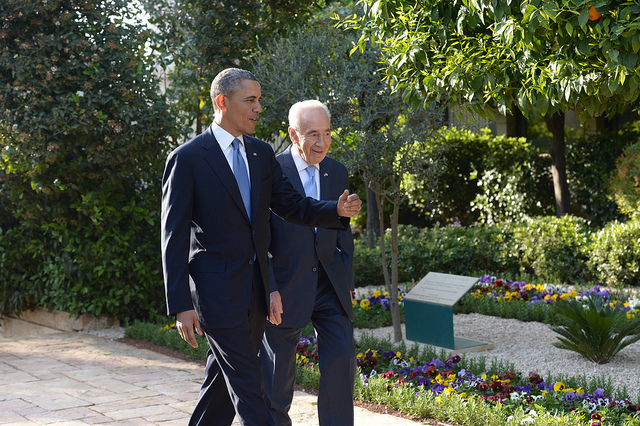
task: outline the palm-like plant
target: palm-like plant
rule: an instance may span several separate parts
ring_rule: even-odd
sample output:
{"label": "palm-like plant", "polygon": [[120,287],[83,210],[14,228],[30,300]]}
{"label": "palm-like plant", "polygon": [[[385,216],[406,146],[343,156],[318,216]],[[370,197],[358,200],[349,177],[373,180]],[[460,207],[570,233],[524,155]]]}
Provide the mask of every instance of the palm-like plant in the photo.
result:
{"label": "palm-like plant", "polygon": [[621,350],[627,346],[640,340],[640,316],[628,318],[627,313],[614,307],[597,295],[593,295],[580,301],[572,300],[566,300],[557,304],[557,312],[565,325],[561,326],[552,326],[551,329],[563,337],[557,337],[561,342],[554,342],[555,347],[575,351],[590,360],[600,364],[606,364]]}

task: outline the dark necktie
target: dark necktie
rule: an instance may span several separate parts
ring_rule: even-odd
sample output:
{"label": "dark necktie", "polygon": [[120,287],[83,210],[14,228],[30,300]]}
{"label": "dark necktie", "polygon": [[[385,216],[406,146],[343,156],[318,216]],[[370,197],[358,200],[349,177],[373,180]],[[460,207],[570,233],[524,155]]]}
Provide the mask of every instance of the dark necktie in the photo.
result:
{"label": "dark necktie", "polygon": [[251,220],[251,210],[250,189],[250,185],[245,161],[244,160],[239,149],[239,139],[235,138],[232,143],[233,149],[233,169],[237,182],[249,219]]}

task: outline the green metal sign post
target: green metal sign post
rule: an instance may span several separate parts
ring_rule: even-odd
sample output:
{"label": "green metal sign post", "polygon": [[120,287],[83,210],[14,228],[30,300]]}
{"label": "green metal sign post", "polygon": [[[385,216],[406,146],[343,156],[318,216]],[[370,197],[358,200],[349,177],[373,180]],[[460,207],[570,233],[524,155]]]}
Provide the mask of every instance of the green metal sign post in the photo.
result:
{"label": "green metal sign post", "polygon": [[477,278],[430,272],[404,297],[404,305],[406,332],[407,339],[457,351],[478,351],[492,349],[493,345],[487,343],[454,336],[453,307],[459,300],[478,280]]}

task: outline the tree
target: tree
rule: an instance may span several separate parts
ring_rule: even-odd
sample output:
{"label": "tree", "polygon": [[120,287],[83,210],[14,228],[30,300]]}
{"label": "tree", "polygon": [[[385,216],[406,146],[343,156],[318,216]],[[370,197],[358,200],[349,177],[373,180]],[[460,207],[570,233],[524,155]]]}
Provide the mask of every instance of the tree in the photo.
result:
{"label": "tree", "polygon": [[[77,313],[109,313],[123,319],[135,316],[148,317],[162,308],[158,219],[159,182],[173,122],[145,53],[149,32],[135,23],[136,13],[125,0],[7,0],[0,3],[0,127],[2,184],[0,217],[13,217],[20,220],[2,222],[4,252],[0,262],[2,311],[16,311],[35,305]],[[14,238],[24,232],[26,239]],[[20,292],[30,295],[22,299]]]}
{"label": "tree", "polygon": [[167,93],[182,120],[181,127],[186,136],[191,134],[193,124],[198,135],[204,125],[213,119],[213,111],[209,95],[210,83],[218,72],[229,67],[251,68],[251,63],[246,60],[260,44],[289,30],[297,23],[303,22],[314,9],[316,0],[272,0],[264,1],[254,0],[232,1],[174,0],[144,0],[144,6],[150,17],[150,22],[157,28],[157,36],[153,45],[159,55],[161,65],[167,72],[168,84]]}
{"label": "tree", "polygon": [[384,51],[387,77],[392,85],[403,92],[403,99],[418,102],[435,100],[470,110],[481,116],[492,118],[495,110],[504,115],[520,110],[527,116],[542,115],[553,136],[552,154],[552,171],[557,215],[569,213],[569,198],[565,161],[564,113],[572,109],[583,119],[587,117],[610,116],[636,106],[640,90],[640,69],[637,56],[640,49],[640,5],[635,1],[603,0],[522,0],[518,1],[478,0],[366,0],[366,18],[353,17],[346,22],[363,30],[359,45],[361,50],[369,39],[380,45]]}
{"label": "tree", "polygon": [[[356,40],[354,35],[335,28],[330,22],[321,21],[290,33],[287,37],[274,41],[270,47],[259,51],[254,60],[254,70],[262,83],[265,96],[264,108],[260,131],[268,135],[286,126],[288,106],[303,99],[316,98],[327,103],[332,115],[333,140],[332,152],[347,163],[352,173],[359,173],[373,194],[367,198],[369,206],[375,201],[378,211],[382,264],[386,287],[389,293],[395,341],[402,340],[402,334],[398,301],[398,219],[400,209],[408,197],[404,180],[410,175],[418,175],[427,183],[425,191],[428,195],[440,168],[437,155],[432,158],[426,157],[418,146],[428,138],[436,127],[440,112],[435,109],[415,109],[403,104],[399,96],[393,94],[378,71],[380,52],[372,46],[355,55],[349,56],[350,44]],[[387,258],[385,239],[386,224],[383,204],[388,202],[391,206],[390,222],[391,246],[391,262]],[[278,62],[277,58],[289,58]]]}

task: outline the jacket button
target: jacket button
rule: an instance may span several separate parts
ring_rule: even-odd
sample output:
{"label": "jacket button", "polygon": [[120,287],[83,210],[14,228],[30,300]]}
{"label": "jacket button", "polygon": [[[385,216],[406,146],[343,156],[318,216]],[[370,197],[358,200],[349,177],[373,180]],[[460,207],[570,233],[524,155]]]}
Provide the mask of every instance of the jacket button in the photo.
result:
{"label": "jacket button", "polygon": [[312,270],[314,272],[318,271],[317,270],[317,267],[313,267]]}
{"label": "jacket button", "polygon": [[250,260],[248,261],[249,265],[253,265],[254,261],[252,260]]}

